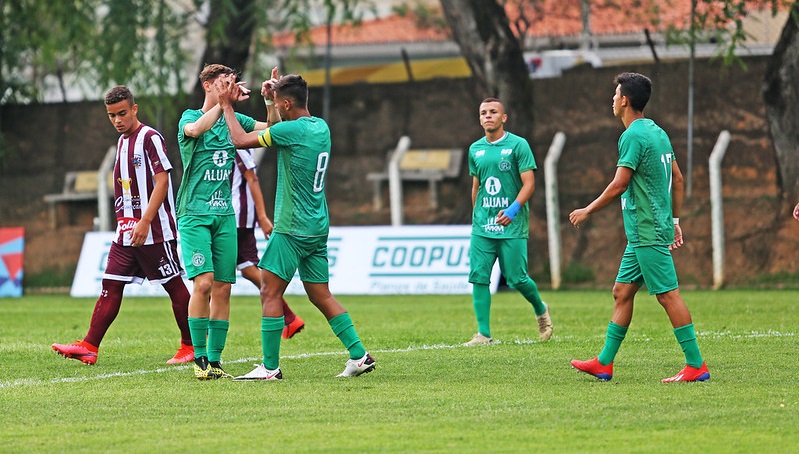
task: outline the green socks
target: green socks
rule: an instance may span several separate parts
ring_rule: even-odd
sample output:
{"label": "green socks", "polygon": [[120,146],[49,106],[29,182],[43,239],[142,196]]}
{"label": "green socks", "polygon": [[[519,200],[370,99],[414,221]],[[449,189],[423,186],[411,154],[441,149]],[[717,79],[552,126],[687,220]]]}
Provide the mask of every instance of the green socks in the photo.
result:
{"label": "green socks", "polygon": [[521,282],[514,285],[514,288],[520,292],[528,302],[530,302],[533,307],[536,316],[543,315],[546,311],[546,306],[542,301],[536,284],[532,279],[528,278]]}
{"label": "green socks", "polygon": [[208,357],[209,362],[213,363],[221,361],[221,356],[223,349],[224,349],[229,328],[229,321],[212,319],[208,321],[208,339],[207,343]]}
{"label": "green socks", "polygon": [[491,338],[490,325],[490,316],[491,296],[489,286],[484,284],[477,284],[475,283],[472,290],[474,310],[478,326],[478,332],[484,336]]}
{"label": "green socks", "polygon": [[194,349],[195,358],[204,357],[208,357],[207,348],[207,339],[209,324],[209,320],[207,317],[197,318],[188,317],[189,328]]}
{"label": "green socks", "polygon": [[689,324],[674,329],[675,335],[686,358],[686,364],[692,367],[700,368],[704,362],[700,353],[693,324]]}
{"label": "green socks", "polygon": [[367,354],[354,328],[353,323],[349,314],[345,312],[334,317],[328,321],[334,333],[340,340],[345,347],[349,352],[351,359],[359,359]]}
{"label": "green socks", "polygon": [[279,317],[262,317],[261,333],[262,343],[263,363],[266,368],[270,370],[278,369],[279,365],[279,356],[282,332],[284,327],[284,316]]}
{"label": "green socks", "polygon": [[221,358],[221,353],[224,348],[229,327],[229,320],[210,320],[206,317],[196,318],[188,317],[188,323],[196,358],[203,357],[207,357],[210,362],[219,362]]}
{"label": "green socks", "polygon": [[604,348],[598,356],[599,363],[603,365],[607,365],[613,362],[622,342],[626,335],[628,328],[618,325],[611,321],[608,326],[606,335]]}

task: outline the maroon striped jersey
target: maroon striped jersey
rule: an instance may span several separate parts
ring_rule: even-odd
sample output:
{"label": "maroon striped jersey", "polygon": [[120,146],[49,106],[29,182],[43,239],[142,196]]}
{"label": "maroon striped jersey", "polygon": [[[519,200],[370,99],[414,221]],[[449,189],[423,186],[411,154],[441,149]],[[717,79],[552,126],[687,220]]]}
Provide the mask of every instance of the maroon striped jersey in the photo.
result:
{"label": "maroon striped jersey", "polygon": [[236,150],[234,170],[231,175],[232,193],[232,202],[236,217],[237,228],[255,228],[258,224],[254,201],[246,180],[243,175],[248,169],[255,169],[256,165],[253,158],[253,149],[243,149],[241,150]]}
{"label": "maroon striped jersey", "polygon": [[[129,136],[119,136],[113,179],[115,202],[115,212],[118,224],[114,241],[123,246],[131,246],[131,231],[146,209],[155,184],[154,175],[163,172],[169,172],[172,168],[167,156],[165,140],[157,130],[143,124]],[[145,244],[153,244],[176,239],[177,233],[175,218],[175,207],[172,184],[170,175],[166,196],[151,224]]]}

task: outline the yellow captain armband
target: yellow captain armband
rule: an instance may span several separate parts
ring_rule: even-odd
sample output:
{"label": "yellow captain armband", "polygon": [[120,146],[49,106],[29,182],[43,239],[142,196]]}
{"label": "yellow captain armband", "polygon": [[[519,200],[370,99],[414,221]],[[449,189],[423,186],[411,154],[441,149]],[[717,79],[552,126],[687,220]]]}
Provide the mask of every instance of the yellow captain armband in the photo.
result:
{"label": "yellow captain armband", "polygon": [[270,132],[269,128],[267,128],[258,135],[258,140],[262,147],[269,147],[272,145],[272,141]]}

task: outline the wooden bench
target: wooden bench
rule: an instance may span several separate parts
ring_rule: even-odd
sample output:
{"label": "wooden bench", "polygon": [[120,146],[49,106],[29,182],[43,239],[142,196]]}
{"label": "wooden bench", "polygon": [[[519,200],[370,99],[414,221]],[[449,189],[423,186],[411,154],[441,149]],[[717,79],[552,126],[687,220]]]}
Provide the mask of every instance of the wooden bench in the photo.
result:
{"label": "wooden bench", "polygon": [[[71,171],[66,173],[64,181],[64,185],[61,193],[46,194],[43,199],[49,204],[49,213],[51,228],[57,228],[58,222],[58,204],[65,203],[98,200],[99,171],[95,170],[86,170],[82,171]],[[108,180],[109,193],[112,198],[114,193],[113,186],[113,175],[109,173]]]}
{"label": "wooden bench", "polygon": [[[463,153],[462,149],[456,148],[454,149],[413,149],[406,151],[399,165],[400,173],[400,179],[404,181],[427,181],[429,186],[430,204],[431,208],[438,209],[438,199],[437,184],[446,178],[455,178],[459,177]],[[373,182],[373,208],[376,212],[382,208],[382,183],[388,181],[388,171],[382,172],[372,172],[367,174],[367,180]],[[390,161],[391,151],[387,160]]]}

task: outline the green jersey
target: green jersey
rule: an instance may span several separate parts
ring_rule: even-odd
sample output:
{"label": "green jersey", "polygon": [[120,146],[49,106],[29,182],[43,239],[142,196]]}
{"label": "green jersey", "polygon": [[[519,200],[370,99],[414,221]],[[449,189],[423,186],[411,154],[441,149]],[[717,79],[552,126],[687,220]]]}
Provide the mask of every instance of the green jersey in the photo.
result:
{"label": "green jersey", "polygon": [[[178,140],[184,171],[182,180],[177,195],[177,217],[188,215],[234,215],[231,197],[231,174],[233,170],[235,149],[232,143],[224,117],[220,118],[210,129],[196,138],[184,135],[184,125],[197,121],[203,114],[201,110],[189,109],[184,112],[179,122]],[[254,119],[243,114],[235,113],[238,120],[246,132],[253,131],[256,123]]]}
{"label": "green jersey", "polygon": [[521,173],[537,168],[531,148],[525,139],[508,132],[496,143],[489,143],[485,137],[473,143],[469,148],[468,161],[470,174],[479,181],[479,188],[476,196],[472,219],[472,234],[490,238],[527,238],[529,234],[529,211],[528,202],[523,205],[508,227],[497,224],[496,219],[499,212],[509,207],[517,197],[522,187]]}
{"label": "green jersey", "polygon": [[310,237],[327,235],[329,231],[329,218],[326,198],[324,193],[326,172],[329,162],[331,148],[330,131],[324,120],[311,116],[278,123],[261,133],[259,139],[263,146],[275,146],[277,153],[277,181],[274,228],[274,232],[292,235]]}
{"label": "green jersey", "polygon": [[618,143],[619,155],[617,166],[627,167],[633,170],[632,178],[628,187],[621,197],[621,204],[625,230],[629,243],[634,246],[671,245],[674,240],[674,229],[672,219],[672,162],[675,157],[669,138],[663,129],[648,118],[634,120],[621,135]]}

